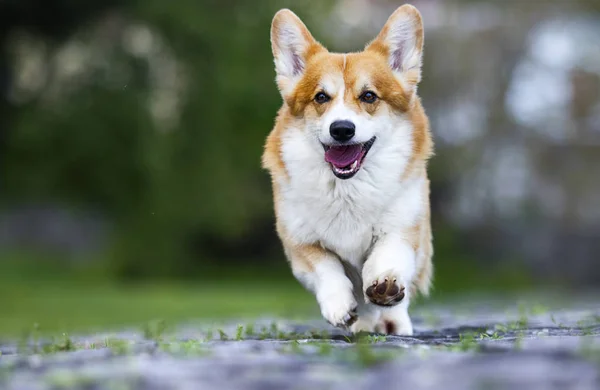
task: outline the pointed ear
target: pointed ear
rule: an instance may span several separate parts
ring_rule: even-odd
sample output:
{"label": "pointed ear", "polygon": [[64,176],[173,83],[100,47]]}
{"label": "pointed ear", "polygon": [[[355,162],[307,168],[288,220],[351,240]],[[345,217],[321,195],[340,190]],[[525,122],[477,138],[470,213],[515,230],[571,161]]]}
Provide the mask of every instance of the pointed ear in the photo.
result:
{"label": "pointed ear", "polygon": [[368,45],[367,50],[372,50],[380,52],[388,58],[389,65],[396,75],[410,87],[415,87],[421,81],[421,71],[423,47],[424,36],[422,20],[420,13],[414,6],[408,5],[403,5],[396,10],[389,18],[379,34],[373,42]]}
{"label": "pointed ear", "polygon": [[302,21],[291,11],[287,9],[282,9],[276,13],[273,19],[271,27],[271,42],[277,76],[277,83],[282,95],[286,95],[292,92],[296,84],[301,77],[304,71],[308,57],[317,51],[324,49],[312,36]]}

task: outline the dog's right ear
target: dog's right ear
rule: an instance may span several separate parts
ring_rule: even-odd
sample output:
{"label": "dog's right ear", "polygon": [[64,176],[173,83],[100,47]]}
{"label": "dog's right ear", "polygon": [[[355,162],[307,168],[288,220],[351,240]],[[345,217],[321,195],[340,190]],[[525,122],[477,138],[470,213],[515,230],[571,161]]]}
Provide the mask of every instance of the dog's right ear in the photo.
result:
{"label": "dog's right ear", "polygon": [[282,9],[276,13],[273,19],[271,27],[271,42],[277,76],[276,80],[279,88],[284,97],[291,93],[304,72],[308,57],[317,51],[324,49],[312,36],[300,18],[288,9]]}

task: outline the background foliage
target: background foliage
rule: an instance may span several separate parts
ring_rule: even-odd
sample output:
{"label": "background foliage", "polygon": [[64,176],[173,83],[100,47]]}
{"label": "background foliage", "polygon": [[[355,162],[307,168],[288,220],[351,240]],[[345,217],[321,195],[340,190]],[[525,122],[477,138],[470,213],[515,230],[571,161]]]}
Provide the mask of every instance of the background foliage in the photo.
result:
{"label": "background foliage", "polygon": [[[281,101],[275,86],[269,38],[270,19],[279,8],[290,7],[303,18],[315,36],[333,50],[357,50],[376,34],[398,2],[357,0],[327,1],[142,1],[3,0],[0,6],[0,265],[14,281],[32,274],[23,264],[45,264],[39,274],[56,277],[49,269],[75,268],[113,281],[184,280],[192,281],[254,279],[291,279],[274,231],[269,179],[259,165],[263,144]],[[600,278],[600,271],[595,264],[600,226],[597,204],[600,188],[596,179],[600,125],[600,73],[597,46],[600,29],[597,1],[566,2],[414,1],[424,15],[426,30],[425,77],[419,92],[432,121],[437,150],[431,169],[437,288],[439,293],[540,286],[567,287],[594,285]]]}

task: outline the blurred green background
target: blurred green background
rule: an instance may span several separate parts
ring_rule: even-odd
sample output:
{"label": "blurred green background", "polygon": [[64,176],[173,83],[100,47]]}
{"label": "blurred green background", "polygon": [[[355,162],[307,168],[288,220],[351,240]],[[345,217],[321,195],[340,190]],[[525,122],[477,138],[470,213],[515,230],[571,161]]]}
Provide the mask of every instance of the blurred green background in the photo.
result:
{"label": "blurred green background", "polygon": [[[74,330],[139,323],[156,317],[174,320],[272,315],[297,316],[317,315],[316,302],[292,277],[275,233],[269,178],[259,165],[262,147],[281,101],[275,85],[269,38],[270,21],[276,10],[287,6],[300,15],[318,40],[334,51],[360,50],[375,35],[400,1],[339,0],[335,1],[150,0],[142,1],[3,0],[0,6],[0,334],[14,334],[36,322],[49,331]],[[596,1],[450,1],[420,0],[411,2],[423,12],[426,35],[423,81],[419,91],[432,124],[437,149],[431,167],[436,279],[433,299],[487,292],[505,294],[548,289],[580,292],[599,283],[600,223],[600,152],[600,4]]]}

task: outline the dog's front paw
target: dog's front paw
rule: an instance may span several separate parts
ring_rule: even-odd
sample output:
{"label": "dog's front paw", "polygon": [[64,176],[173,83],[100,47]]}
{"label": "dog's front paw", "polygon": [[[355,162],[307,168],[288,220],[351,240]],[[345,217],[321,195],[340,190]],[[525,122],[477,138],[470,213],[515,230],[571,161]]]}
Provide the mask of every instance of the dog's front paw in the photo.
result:
{"label": "dog's front paw", "polygon": [[365,291],[365,295],[370,302],[376,305],[383,306],[394,306],[403,300],[405,296],[405,286],[398,282],[397,278],[391,275],[386,275],[379,279],[375,279],[371,281]]}
{"label": "dog's front paw", "polygon": [[358,317],[357,312],[357,303],[351,292],[341,293],[343,292],[336,292],[319,298],[319,302],[322,315],[327,322],[334,326],[339,327],[346,328],[355,323]]}

